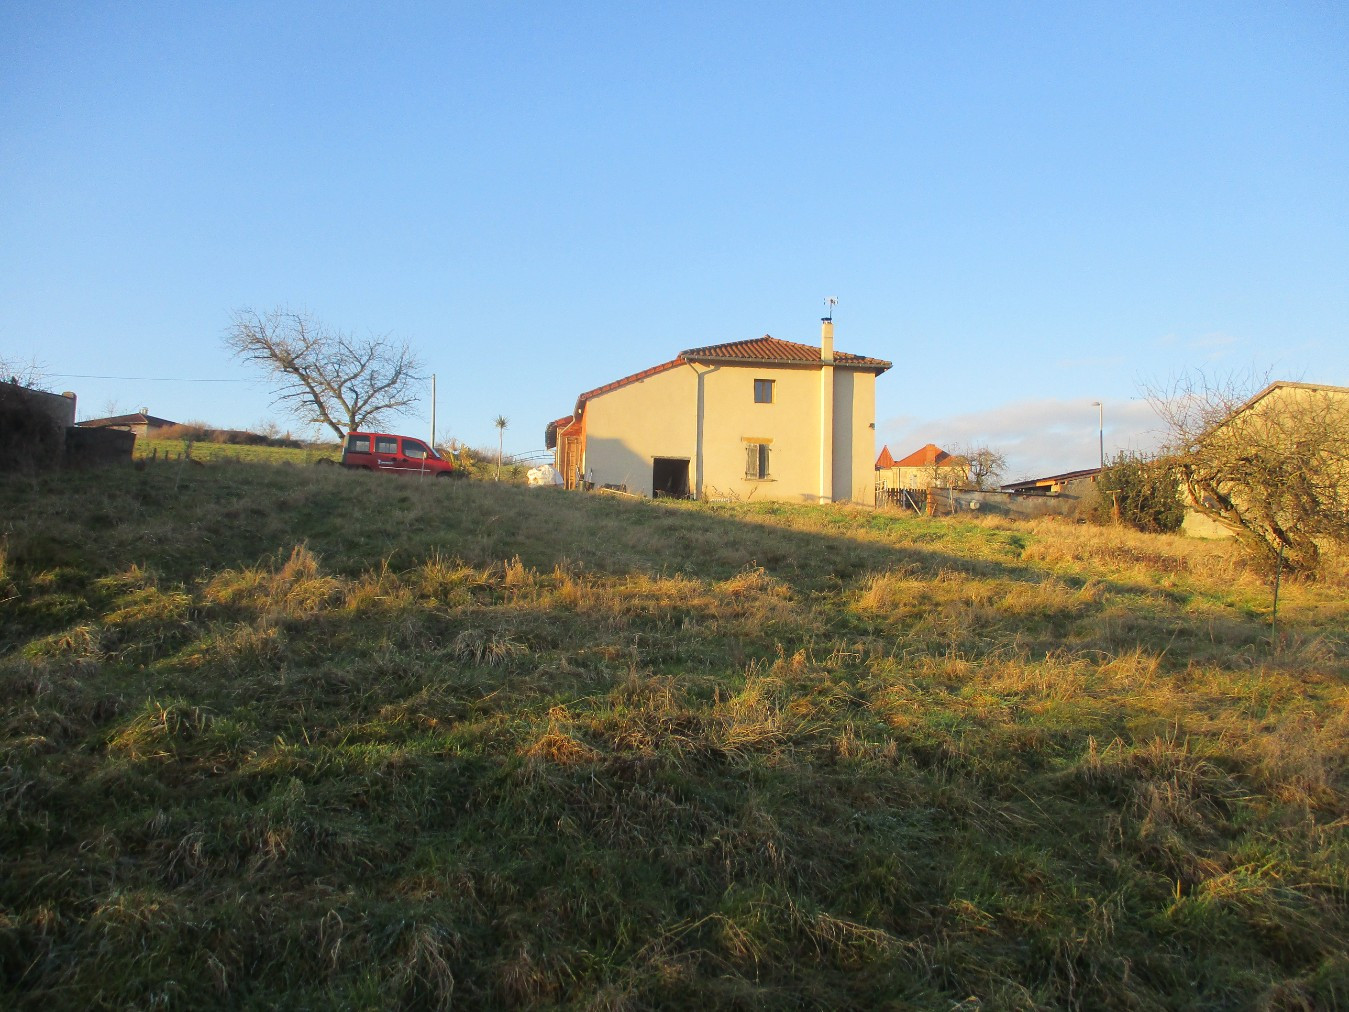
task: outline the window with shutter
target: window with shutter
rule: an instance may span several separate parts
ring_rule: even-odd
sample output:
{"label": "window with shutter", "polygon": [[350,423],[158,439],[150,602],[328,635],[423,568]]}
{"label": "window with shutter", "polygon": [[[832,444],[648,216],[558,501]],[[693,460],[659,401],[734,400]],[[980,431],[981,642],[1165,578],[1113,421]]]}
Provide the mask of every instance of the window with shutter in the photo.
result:
{"label": "window with shutter", "polygon": [[747,443],[746,448],[746,457],[745,478],[750,479],[766,479],[771,476],[770,465],[770,446],[766,443]]}

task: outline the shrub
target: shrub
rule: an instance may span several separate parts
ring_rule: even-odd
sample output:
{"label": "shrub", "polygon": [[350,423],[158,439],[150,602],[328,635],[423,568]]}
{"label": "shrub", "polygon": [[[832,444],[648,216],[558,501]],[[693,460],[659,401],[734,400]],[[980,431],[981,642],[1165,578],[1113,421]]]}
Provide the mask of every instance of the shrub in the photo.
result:
{"label": "shrub", "polygon": [[1102,473],[1098,485],[1099,498],[1089,518],[1098,523],[1122,523],[1137,530],[1149,533],[1169,533],[1179,529],[1184,519],[1184,508],[1179,497],[1179,485],[1171,464],[1167,459],[1120,452]]}
{"label": "shrub", "polygon": [[284,435],[267,435],[244,430],[221,429],[213,428],[201,422],[189,422],[164,427],[155,432],[151,438],[162,440],[175,440],[236,446],[268,446],[292,448],[302,448],[304,444],[299,440],[291,438],[288,432]]}
{"label": "shrub", "polygon": [[0,470],[30,471],[59,464],[63,448],[64,432],[59,422],[33,404],[20,389],[6,383],[0,390]]}

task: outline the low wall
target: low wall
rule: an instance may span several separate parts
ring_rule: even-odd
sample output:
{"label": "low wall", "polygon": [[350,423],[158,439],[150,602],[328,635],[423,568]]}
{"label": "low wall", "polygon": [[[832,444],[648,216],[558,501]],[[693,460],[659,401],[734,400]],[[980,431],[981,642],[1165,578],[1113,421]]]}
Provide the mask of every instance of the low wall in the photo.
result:
{"label": "low wall", "polygon": [[877,507],[932,514],[939,516],[966,515],[995,515],[1018,519],[1031,519],[1044,516],[1076,517],[1090,503],[1090,497],[1065,494],[1033,495],[995,491],[954,490],[937,488],[929,490],[890,490],[878,491]]}
{"label": "low wall", "polygon": [[105,466],[110,464],[131,462],[137,436],[132,432],[123,430],[70,427],[65,432],[65,462],[67,466],[79,468]]}

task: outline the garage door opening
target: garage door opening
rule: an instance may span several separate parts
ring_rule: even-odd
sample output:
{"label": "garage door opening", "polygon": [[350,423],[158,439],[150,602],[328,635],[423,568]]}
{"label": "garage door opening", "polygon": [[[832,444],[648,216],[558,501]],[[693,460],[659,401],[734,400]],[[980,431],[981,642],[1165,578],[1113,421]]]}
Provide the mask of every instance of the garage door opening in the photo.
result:
{"label": "garage door opening", "polygon": [[653,477],[652,486],[654,498],[665,497],[688,498],[690,494],[689,481],[689,460],[685,458],[670,458],[656,457],[653,461]]}

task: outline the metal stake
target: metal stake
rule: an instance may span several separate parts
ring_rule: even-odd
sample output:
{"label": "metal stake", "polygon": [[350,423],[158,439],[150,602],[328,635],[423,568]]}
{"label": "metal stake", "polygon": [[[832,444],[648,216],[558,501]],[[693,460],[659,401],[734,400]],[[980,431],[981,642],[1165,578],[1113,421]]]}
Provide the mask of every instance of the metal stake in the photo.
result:
{"label": "metal stake", "polygon": [[1281,573],[1284,557],[1285,546],[1280,544],[1279,552],[1276,567],[1276,574],[1274,587],[1271,630],[1272,628],[1272,641],[1277,637],[1277,616],[1278,602],[1281,579]]}

